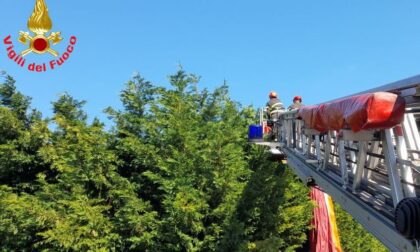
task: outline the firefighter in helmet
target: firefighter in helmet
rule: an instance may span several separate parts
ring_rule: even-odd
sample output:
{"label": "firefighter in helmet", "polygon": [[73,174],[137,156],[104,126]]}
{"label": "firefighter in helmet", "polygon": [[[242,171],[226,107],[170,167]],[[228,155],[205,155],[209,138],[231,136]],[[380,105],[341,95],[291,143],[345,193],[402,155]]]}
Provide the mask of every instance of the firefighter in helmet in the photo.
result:
{"label": "firefighter in helmet", "polygon": [[303,106],[302,101],[302,97],[300,96],[295,96],[293,100],[293,104],[288,107],[289,112],[291,110],[302,108],[301,107]]}
{"label": "firefighter in helmet", "polygon": [[278,99],[278,96],[276,92],[273,91],[269,93],[269,100],[266,105],[267,116],[269,120],[275,120],[279,118],[279,113],[284,111],[283,103]]}
{"label": "firefighter in helmet", "polygon": [[280,130],[282,126],[282,125],[279,121],[280,113],[285,111],[285,109],[282,102],[279,100],[276,92],[273,91],[269,93],[269,100],[266,105],[267,120],[268,118],[267,124],[271,129],[269,133],[269,139],[272,140],[276,141],[279,139],[280,135]]}

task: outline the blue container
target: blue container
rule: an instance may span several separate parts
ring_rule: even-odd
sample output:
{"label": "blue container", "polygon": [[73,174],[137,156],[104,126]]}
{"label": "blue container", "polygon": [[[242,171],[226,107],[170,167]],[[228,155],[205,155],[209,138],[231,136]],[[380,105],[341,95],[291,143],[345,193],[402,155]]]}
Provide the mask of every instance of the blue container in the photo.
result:
{"label": "blue container", "polygon": [[260,125],[250,125],[249,128],[248,137],[249,141],[262,141],[263,139],[263,127]]}

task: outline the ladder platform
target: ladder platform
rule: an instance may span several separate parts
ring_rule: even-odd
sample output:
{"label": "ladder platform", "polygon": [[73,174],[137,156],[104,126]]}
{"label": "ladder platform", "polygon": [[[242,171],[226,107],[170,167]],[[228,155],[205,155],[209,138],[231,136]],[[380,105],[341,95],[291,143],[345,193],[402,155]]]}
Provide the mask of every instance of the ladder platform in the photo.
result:
{"label": "ladder platform", "polygon": [[276,142],[260,141],[262,142],[251,142],[254,144],[259,145],[266,146],[270,147],[270,149],[276,148],[280,148],[284,147],[284,143]]}

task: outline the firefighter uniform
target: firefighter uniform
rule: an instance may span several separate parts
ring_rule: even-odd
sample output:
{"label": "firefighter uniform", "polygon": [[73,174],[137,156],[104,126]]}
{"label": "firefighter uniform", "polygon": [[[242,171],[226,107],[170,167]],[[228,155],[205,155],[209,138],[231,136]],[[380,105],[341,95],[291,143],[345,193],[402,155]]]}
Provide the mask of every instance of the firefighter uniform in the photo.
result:
{"label": "firefighter uniform", "polygon": [[301,108],[303,105],[301,102],[297,101],[296,100],[293,104],[288,107],[289,112],[291,110],[292,110]]}
{"label": "firefighter uniform", "polygon": [[279,113],[284,111],[285,110],[282,102],[277,98],[271,98],[267,104],[267,111],[268,119],[278,119],[280,114]]}

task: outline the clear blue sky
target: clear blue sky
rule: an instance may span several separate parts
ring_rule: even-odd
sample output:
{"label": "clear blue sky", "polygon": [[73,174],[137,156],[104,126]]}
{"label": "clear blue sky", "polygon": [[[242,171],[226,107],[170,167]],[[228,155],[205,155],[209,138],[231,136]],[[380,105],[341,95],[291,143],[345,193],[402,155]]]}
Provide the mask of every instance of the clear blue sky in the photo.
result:
{"label": "clear blue sky", "polygon": [[[233,98],[245,105],[263,106],[269,90],[276,90],[287,105],[294,95],[302,95],[306,104],[319,103],[401,79],[420,73],[420,17],[420,1],[371,0],[335,1],[331,0],[281,1],[171,0],[82,1],[78,0],[66,1],[46,0],[53,23],[53,31],[61,31],[66,40],[57,47],[61,52],[71,35],[76,35],[78,40],[75,50],[70,59],[58,70],[43,74],[27,72],[7,58],[4,44],[0,44],[0,67],[16,78],[19,90],[33,98],[33,106],[39,109],[47,116],[51,115],[51,101],[57,99],[58,95],[66,91],[78,98],[88,101],[86,109],[91,117],[98,116],[105,121],[102,111],[107,106],[120,107],[119,93],[126,81],[137,71],[156,84],[167,85],[167,76],[177,70],[178,64],[182,64],[185,70],[202,76],[201,87],[214,88],[227,80]],[[17,40],[19,30],[27,30],[26,22],[32,11],[35,0],[1,0],[0,30],[1,42],[9,33]],[[28,59],[40,60],[31,54]],[[20,49],[25,49],[15,41],[15,45]]]}

